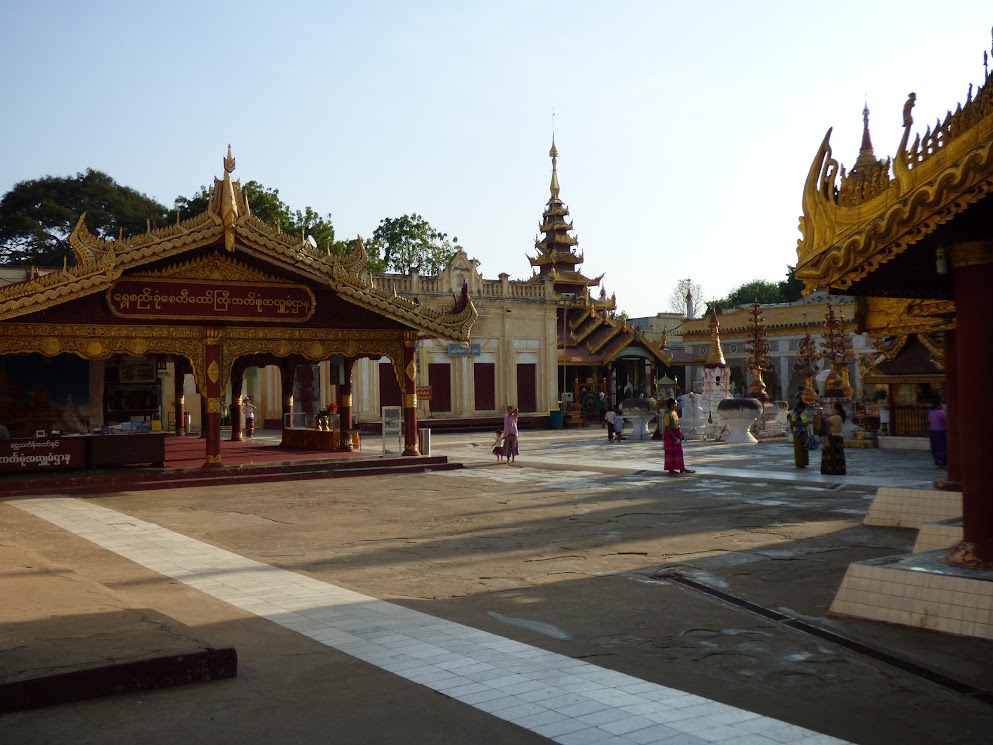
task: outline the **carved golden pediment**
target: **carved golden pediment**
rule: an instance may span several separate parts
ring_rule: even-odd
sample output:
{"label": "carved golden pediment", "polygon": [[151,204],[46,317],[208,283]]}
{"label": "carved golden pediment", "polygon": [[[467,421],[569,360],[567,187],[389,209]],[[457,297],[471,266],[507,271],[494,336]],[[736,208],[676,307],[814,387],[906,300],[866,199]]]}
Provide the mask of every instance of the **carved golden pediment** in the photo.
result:
{"label": "carved golden pediment", "polygon": [[811,165],[804,187],[796,277],[805,283],[806,292],[828,286],[842,291],[888,262],[993,191],[993,83],[988,82],[954,112],[908,144],[915,98],[912,93],[904,109],[904,134],[892,163],[892,176],[888,176],[890,162],[882,165],[869,189],[853,182],[860,174],[846,174],[832,155],[829,129]]}
{"label": "carved golden pediment", "polygon": [[215,253],[165,267],[159,270],[130,275],[131,278],[163,278],[174,279],[219,280],[235,282],[270,283],[285,284],[285,280],[249,266],[227,255]]}
{"label": "carved golden pediment", "polygon": [[857,315],[857,329],[873,337],[894,336],[904,336],[910,334],[928,334],[955,328],[954,315],[955,307],[953,302],[941,300],[920,300],[897,298],[882,298],[873,297],[859,299]]}

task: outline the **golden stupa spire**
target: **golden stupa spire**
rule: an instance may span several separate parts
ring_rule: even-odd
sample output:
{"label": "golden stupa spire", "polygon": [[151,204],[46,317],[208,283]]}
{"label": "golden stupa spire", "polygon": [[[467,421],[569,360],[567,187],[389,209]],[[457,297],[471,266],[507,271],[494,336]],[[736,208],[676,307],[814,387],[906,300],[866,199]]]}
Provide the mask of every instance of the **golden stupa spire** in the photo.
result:
{"label": "golden stupa spire", "polygon": [[719,322],[717,318],[716,307],[712,302],[712,312],[709,326],[711,335],[709,348],[705,363],[706,367],[716,367],[714,366],[726,367],[726,363],[721,346],[719,332]]}

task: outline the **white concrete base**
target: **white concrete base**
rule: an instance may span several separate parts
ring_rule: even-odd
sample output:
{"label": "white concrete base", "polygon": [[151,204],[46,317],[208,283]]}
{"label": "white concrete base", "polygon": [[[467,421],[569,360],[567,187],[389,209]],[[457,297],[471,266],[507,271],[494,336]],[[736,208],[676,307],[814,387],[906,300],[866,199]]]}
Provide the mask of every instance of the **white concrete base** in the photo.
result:
{"label": "white concrete base", "polygon": [[875,498],[863,522],[866,525],[892,527],[919,528],[926,524],[961,517],[962,513],[962,496],[960,492],[884,487],[877,490]]}
{"label": "white concrete base", "polygon": [[937,561],[944,552],[940,550],[851,563],[830,608],[829,615],[862,618],[978,638],[993,639],[993,573],[947,567]]}
{"label": "white concrete base", "polygon": [[718,410],[725,423],[729,433],[724,439],[728,444],[755,444],[759,441],[753,436],[750,430],[752,425],[762,412],[762,404],[754,399],[727,399],[718,404]]}
{"label": "white concrete base", "polygon": [[913,549],[913,553],[921,553],[938,550],[946,550],[956,543],[963,540],[964,531],[961,517],[927,524],[921,527]]}
{"label": "white concrete base", "polygon": [[921,450],[926,451],[930,450],[930,442],[929,438],[913,437],[905,437],[881,435],[878,438],[880,448],[915,450]]}

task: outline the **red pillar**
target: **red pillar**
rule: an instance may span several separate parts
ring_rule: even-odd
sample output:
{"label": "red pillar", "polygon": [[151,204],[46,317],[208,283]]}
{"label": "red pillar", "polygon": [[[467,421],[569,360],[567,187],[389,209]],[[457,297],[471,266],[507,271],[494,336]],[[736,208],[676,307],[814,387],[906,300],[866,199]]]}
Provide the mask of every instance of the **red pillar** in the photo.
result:
{"label": "red pillar", "polygon": [[959,411],[958,356],[957,334],[955,330],[944,331],[944,366],[945,376],[944,399],[948,422],[948,458],[947,489],[956,485],[960,488],[961,480],[961,444],[958,427]]}
{"label": "red pillar", "polygon": [[417,424],[416,373],[416,363],[415,359],[416,343],[413,339],[405,339],[403,349],[403,406],[404,428],[404,456],[419,456]]}
{"label": "red pillar", "polygon": [[203,426],[206,436],[206,456],[205,467],[216,467],[221,465],[220,436],[220,397],[221,393],[220,384],[220,356],[219,333],[218,329],[207,329],[205,343],[206,389],[204,398],[206,402],[206,419]]}
{"label": "red pillar", "polygon": [[343,381],[339,387],[339,396],[340,442],[340,451],[353,451],[353,444],[348,430],[352,430],[352,384],[351,380],[354,358],[345,357],[343,363]]}
{"label": "red pillar", "polygon": [[[993,242],[958,243],[951,251],[954,268],[956,323],[957,373],[955,382],[960,396],[984,396],[993,352],[987,336],[988,300],[989,289],[993,284]],[[942,560],[951,565],[991,570],[993,566],[993,451],[986,418],[975,412],[973,416],[959,417],[957,421],[963,502],[963,540],[950,549]]]}

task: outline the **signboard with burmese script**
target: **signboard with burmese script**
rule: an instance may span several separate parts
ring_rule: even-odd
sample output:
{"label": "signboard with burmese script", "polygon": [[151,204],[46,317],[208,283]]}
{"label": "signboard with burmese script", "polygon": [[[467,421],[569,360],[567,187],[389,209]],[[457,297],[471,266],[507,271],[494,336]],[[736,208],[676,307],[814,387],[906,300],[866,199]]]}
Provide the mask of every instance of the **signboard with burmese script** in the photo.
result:
{"label": "signboard with burmese script", "polygon": [[0,440],[0,472],[29,471],[81,468],[85,467],[84,438],[80,437],[49,438]]}
{"label": "signboard with burmese script", "polygon": [[302,322],[310,319],[314,312],[316,303],[313,293],[306,287],[294,284],[229,282],[217,280],[202,280],[138,278],[118,280],[107,292],[107,298],[111,311],[119,317],[149,319],[206,319],[273,322]]}

